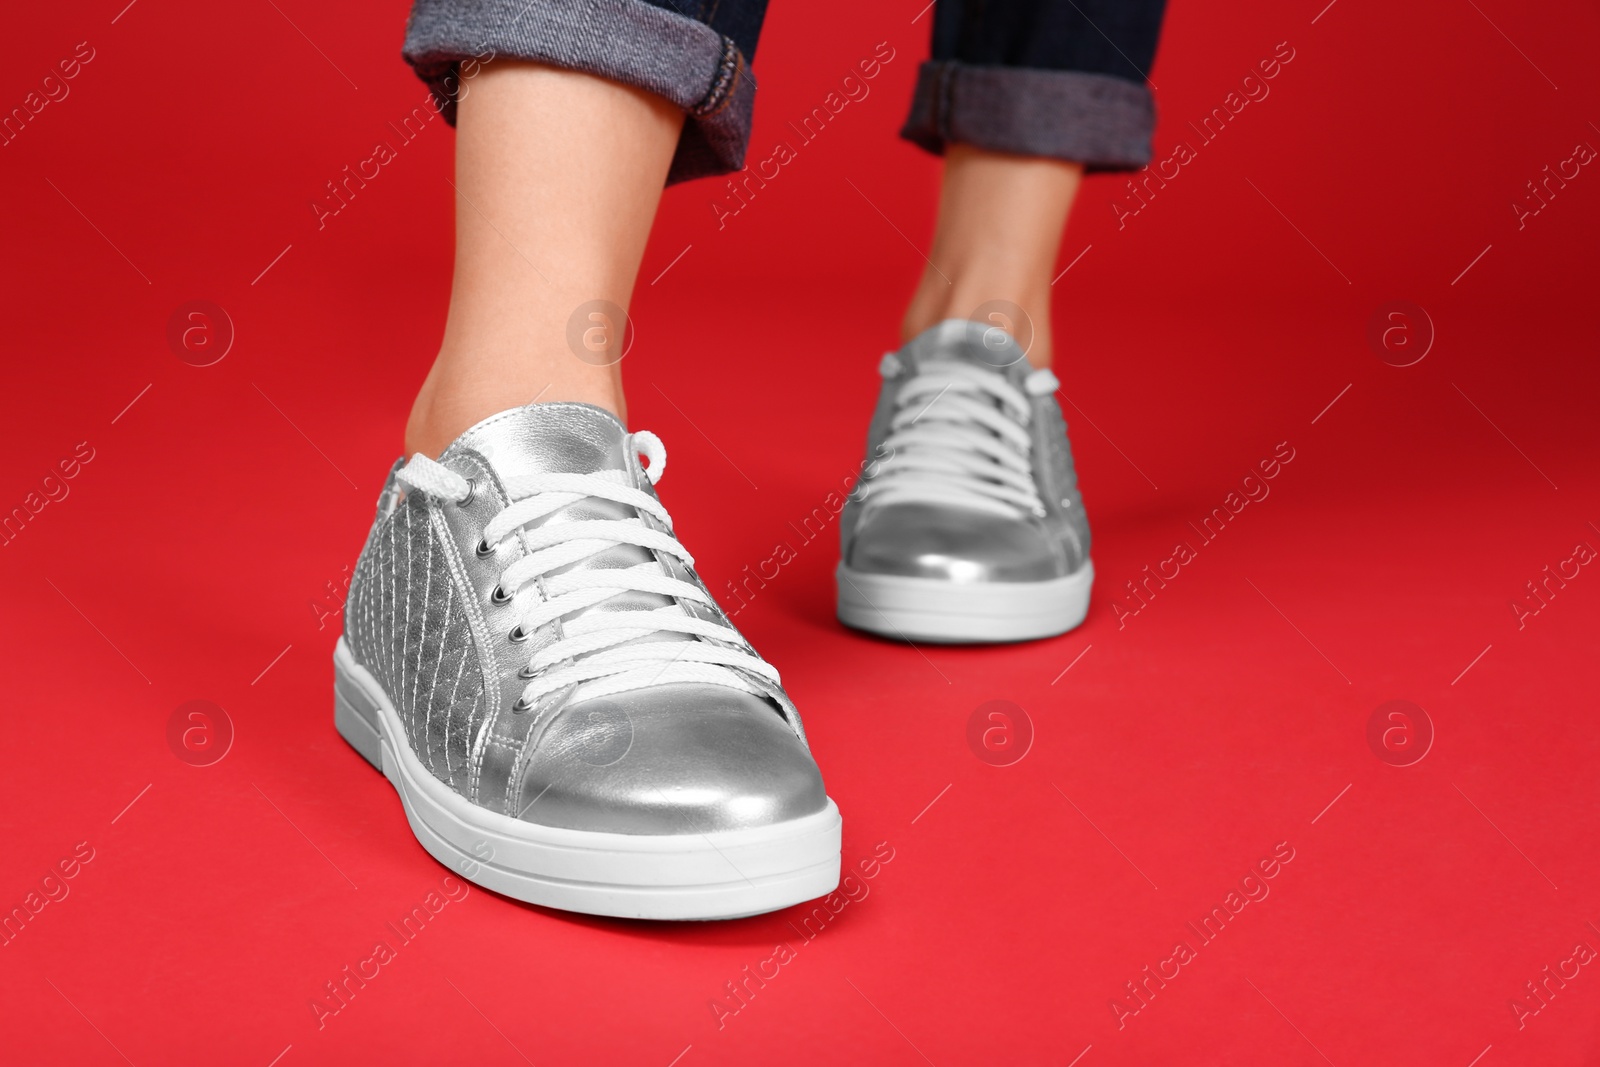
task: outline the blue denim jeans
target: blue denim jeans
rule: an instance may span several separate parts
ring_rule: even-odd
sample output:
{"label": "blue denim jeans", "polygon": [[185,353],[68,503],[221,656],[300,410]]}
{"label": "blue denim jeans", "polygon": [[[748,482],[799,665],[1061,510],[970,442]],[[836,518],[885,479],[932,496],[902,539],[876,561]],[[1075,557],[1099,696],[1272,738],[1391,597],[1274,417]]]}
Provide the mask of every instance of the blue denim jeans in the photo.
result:
{"label": "blue denim jeans", "polygon": [[[931,58],[921,66],[902,137],[937,154],[952,142],[1000,152],[1063,159],[1097,170],[1135,169],[1149,162],[1155,111],[1147,82],[1164,10],[1164,0],[937,0],[932,21]],[[591,73],[658,94],[684,108],[687,119],[668,178],[669,183],[739,170],[744,164],[756,84],[750,71],[767,0],[414,0],[403,55],[433,90],[446,120],[453,123],[463,73],[490,59],[510,57]]]}

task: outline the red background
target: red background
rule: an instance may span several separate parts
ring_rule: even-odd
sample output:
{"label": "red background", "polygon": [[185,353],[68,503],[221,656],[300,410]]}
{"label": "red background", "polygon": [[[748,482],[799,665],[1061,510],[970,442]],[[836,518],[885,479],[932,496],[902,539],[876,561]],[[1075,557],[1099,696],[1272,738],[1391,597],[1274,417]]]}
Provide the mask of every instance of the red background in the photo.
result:
{"label": "red background", "polygon": [[[1599,548],[1594,293],[1600,174],[1586,167],[1520,230],[1511,203],[1581,141],[1600,147],[1595,6],[1356,0],[1173,6],[1157,66],[1160,157],[1284,40],[1296,56],[1221,135],[1119,231],[1112,206],[1125,178],[1091,179],[1063,244],[1057,348],[1101,576],[1087,624],[1063,638],[1005,649],[914,649],[848,634],[832,618],[833,533],[806,547],[738,618],[802,706],[855,865],[885,841],[894,859],[721,1028],[709,1003],[794,933],[804,911],[686,927],[595,920],[532,909],[474,888],[319,1029],[310,1001],[446,874],[412,839],[393,791],[332,730],[329,659],[339,619],[316,614],[353,560],[443,322],[450,265],[452,133],[437,121],[321,232],[307,204],[423,96],[399,55],[404,4],[93,2],[13,10],[0,107],[16,107],[84,39],[96,56],[0,155],[7,454],[0,508],[19,506],[81,441],[95,457],[0,553],[6,693],[0,906],[15,908],[80,841],[95,855],[0,954],[1,1046],[11,1062],[300,1064],[318,1062],[1231,1064],[1571,1064],[1600,1062],[1600,966],[1588,965],[1520,1028],[1510,1001],[1583,942],[1600,949],[1595,675],[1600,579],[1585,568],[1520,625],[1511,603],[1582,542]],[[775,4],[755,68],[763,83],[752,150],[757,159],[881,40],[897,49],[878,81],[720,232],[709,181],[670,190],[642,272],[627,372],[634,425],[660,431],[673,453],[663,493],[713,589],[760,559],[856,467],[876,376],[930,236],[937,163],[895,138],[929,24],[917,0],[885,6]],[[1109,1004],[1281,841],[1295,851],[1270,888],[1121,1028]],[[1137,615],[1119,619],[1113,603],[1282,441],[1296,459]],[[224,306],[237,332],[226,359],[202,369],[176,359],[165,338],[175,308],[199,298]],[[1437,334],[1425,359],[1401,369],[1381,361],[1365,337],[1373,313],[1394,299],[1422,305]],[[1036,735],[1020,763],[990,767],[968,750],[968,717],[991,699],[1020,704]],[[173,709],[196,698],[224,707],[236,736],[218,764],[188,766],[166,740]],[[1396,768],[1367,745],[1368,718],[1394,698],[1421,705],[1436,734],[1425,759]]]}

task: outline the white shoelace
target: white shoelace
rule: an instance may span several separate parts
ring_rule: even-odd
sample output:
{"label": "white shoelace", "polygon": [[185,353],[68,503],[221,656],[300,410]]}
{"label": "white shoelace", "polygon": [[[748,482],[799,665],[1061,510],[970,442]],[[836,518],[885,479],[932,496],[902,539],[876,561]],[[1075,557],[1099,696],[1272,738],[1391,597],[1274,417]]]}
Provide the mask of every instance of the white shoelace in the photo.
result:
{"label": "white shoelace", "polygon": [[[692,567],[694,559],[671,533],[651,528],[640,519],[574,520],[553,513],[586,497],[610,500],[654,517],[670,531],[671,517],[654,497],[632,486],[628,471],[615,468],[588,474],[552,473],[512,476],[503,482],[512,501],[485,526],[482,540],[489,550],[520,534],[529,553],[503,569],[494,596],[511,600],[517,624],[510,634],[515,642],[560,619],[560,638],[533,654],[518,676],[528,680],[516,708],[526,712],[546,695],[578,684],[573,698],[590,699],[679,681],[713,684],[764,695],[740,670],[779,685],[779,675],[732,627],[694,617],[676,603],[653,609],[596,611],[571,619],[564,618],[620,594],[640,591],[715,606],[697,585],[671,577],[655,559],[628,567],[551,573],[618,545],[632,545],[670,555]],[[425,456],[416,453],[397,476],[403,486],[443,502],[465,502],[474,488],[468,478]],[[665,471],[666,451],[657,435],[644,431],[631,434],[628,442],[650,461],[645,473],[654,485]],[[658,640],[664,634],[687,634],[691,640]]]}
{"label": "white shoelace", "polygon": [[[1032,476],[1029,398],[1054,392],[1060,384],[1049,369],[1032,370],[1020,391],[1001,374],[960,361],[929,361],[899,387],[895,395],[896,409],[883,448],[888,454],[871,477],[862,482],[857,499],[878,504],[913,502],[968,508],[1006,516],[1046,513]],[[901,362],[892,354],[884,358],[884,374],[896,372]]]}

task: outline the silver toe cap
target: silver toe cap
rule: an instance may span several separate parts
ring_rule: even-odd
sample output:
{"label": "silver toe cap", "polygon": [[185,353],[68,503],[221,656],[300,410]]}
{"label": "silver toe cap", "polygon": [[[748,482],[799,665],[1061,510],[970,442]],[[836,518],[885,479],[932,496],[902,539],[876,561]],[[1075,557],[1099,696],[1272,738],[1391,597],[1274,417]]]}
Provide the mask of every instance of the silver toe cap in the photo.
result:
{"label": "silver toe cap", "polygon": [[772,706],[758,697],[722,686],[670,684],[575,704],[561,710],[534,738],[532,754],[519,777],[513,814],[542,825],[589,831],[641,835],[665,835],[756,828],[821,812],[828,803],[821,776],[809,750]]}
{"label": "silver toe cap", "polygon": [[968,509],[946,508],[924,503],[897,503],[868,508],[861,518],[845,562],[854,571],[965,582],[1030,582],[1062,577],[1074,569],[1057,539],[1052,537],[1041,523],[1023,518],[1009,518]]}

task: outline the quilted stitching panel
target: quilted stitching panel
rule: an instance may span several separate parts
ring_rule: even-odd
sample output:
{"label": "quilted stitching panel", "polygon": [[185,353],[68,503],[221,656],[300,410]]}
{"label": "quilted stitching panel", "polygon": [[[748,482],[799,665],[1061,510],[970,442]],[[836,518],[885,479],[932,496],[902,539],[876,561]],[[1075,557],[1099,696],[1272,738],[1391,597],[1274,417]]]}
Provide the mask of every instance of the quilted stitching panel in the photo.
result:
{"label": "quilted stitching panel", "polygon": [[409,499],[386,518],[381,518],[359,560],[353,577],[345,635],[354,657],[376,677],[396,707],[414,753],[433,774],[465,796],[474,741],[486,722],[482,675],[466,612],[446,562],[448,549],[435,534],[425,505]]}

